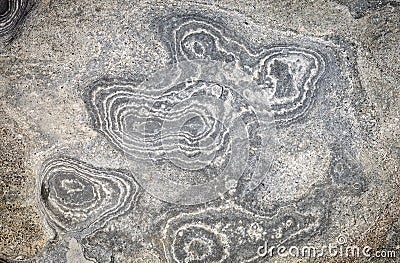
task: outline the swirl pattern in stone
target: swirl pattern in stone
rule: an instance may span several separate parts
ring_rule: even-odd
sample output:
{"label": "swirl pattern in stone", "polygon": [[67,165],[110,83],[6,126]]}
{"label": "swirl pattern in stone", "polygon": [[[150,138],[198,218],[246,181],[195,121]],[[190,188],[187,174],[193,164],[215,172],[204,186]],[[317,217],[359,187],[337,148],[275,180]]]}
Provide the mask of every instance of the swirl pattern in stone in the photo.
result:
{"label": "swirl pattern in stone", "polygon": [[260,262],[261,258],[255,253],[257,247],[267,242],[269,246],[286,245],[311,236],[325,224],[324,209],[316,203],[314,208],[310,207],[305,200],[298,203],[298,207],[292,206],[284,207],[275,214],[269,217],[257,215],[240,206],[232,205],[225,205],[218,207],[210,207],[192,212],[182,213],[168,220],[163,231],[162,241],[165,248],[167,259],[173,262]]}
{"label": "swirl pattern in stone", "polygon": [[[323,56],[313,49],[290,46],[253,48],[248,44],[239,40],[221,24],[207,18],[195,15],[181,16],[163,19],[159,29],[162,39],[170,52],[171,60],[176,63],[180,61],[200,59],[217,60],[222,62],[233,63],[239,66],[246,72],[254,77],[259,85],[254,89],[245,89],[243,94],[249,101],[254,103],[257,113],[262,117],[268,112],[272,114],[278,127],[292,124],[306,115],[315,100],[314,96],[317,88],[317,82],[325,71],[325,62]],[[270,107],[265,107],[266,102],[270,103]]]}
{"label": "swirl pattern in stone", "polygon": [[6,0],[0,2],[0,37],[4,37],[9,38],[15,34],[17,29],[21,24],[25,18],[27,14],[34,4],[29,0]]}
{"label": "swirl pattern in stone", "polygon": [[249,92],[245,91],[246,93],[245,97],[256,105],[259,105],[259,114],[263,114],[263,101],[271,101],[271,109],[277,126],[288,125],[293,123],[304,117],[310,109],[315,99],[315,94],[317,87],[317,82],[325,70],[325,63],[322,56],[313,50],[294,47],[280,47],[267,50],[263,55],[259,63],[259,67],[256,73],[256,78],[259,85],[256,91]]}
{"label": "swirl pattern in stone", "polygon": [[96,168],[84,163],[71,158],[62,157],[64,158],[49,159],[43,166],[40,188],[40,200],[39,204],[47,218],[50,225],[58,230],[65,231],[76,231],[89,232],[103,225],[109,220],[129,210],[138,192],[138,186],[129,175],[121,171]]}
{"label": "swirl pattern in stone", "polygon": [[197,15],[187,15],[185,16],[173,16],[162,19],[157,32],[161,35],[163,42],[169,47],[171,58],[174,63],[185,60],[194,60],[203,59],[216,60],[227,63],[237,61],[244,52],[248,53],[245,46],[234,40],[228,36],[224,27],[218,25],[208,18]]}
{"label": "swirl pattern in stone", "polygon": [[140,159],[140,161],[132,162],[134,173],[140,175],[137,179],[149,192],[166,201],[189,204],[204,202],[217,197],[236,185],[237,181],[244,175],[259,179],[255,170],[263,140],[258,120],[253,108],[238,92],[239,88],[231,81],[220,63],[193,61],[177,64],[137,87],[127,81],[121,80],[112,80],[100,81],[94,85],[86,97],[88,108],[91,113],[95,128],[107,137],[113,144],[130,158]]}

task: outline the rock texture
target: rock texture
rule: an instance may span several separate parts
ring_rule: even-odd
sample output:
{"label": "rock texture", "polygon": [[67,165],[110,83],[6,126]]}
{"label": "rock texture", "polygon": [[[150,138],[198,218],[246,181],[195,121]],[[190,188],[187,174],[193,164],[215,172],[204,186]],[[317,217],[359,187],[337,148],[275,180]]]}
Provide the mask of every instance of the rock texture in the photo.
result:
{"label": "rock texture", "polygon": [[[400,208],[400,72],[399,43],[400,1],[190,1],[107,1],[95,2],[0,0],[0,258],[7,262],[261,262],[398,262],[400,258],[399,229]],[[353,255],[338,253],[332,255],[320,248],[330,245],[339,251],[368,247],[368,253]],[[306,248],[308,254],[293,256]]]}

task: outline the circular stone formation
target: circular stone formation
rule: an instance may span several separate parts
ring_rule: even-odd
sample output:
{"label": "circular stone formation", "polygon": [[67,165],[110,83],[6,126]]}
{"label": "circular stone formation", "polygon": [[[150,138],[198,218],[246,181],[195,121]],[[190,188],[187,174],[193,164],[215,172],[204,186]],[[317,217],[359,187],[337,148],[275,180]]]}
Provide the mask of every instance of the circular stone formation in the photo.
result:
{"label": "circular stone formation", "polygon": [[[159,72],[135,89],[131,83],[121,80],[115,80],[97,83],[89,96],[89,108],[93,114],[95,126],[116,146],[125,153],[131,169],[137,177],[137,181],[151,194],[160,199],[168,202],[189,205],[201,203],[216,199],[229,190],[234,190],[238,184],[256,186],[266,174],[265,164],[259,169],[258,161],[263,149],[263,155],[270,152],[265,142],[270,141],[271,133],[266,133],[267,128],[261,127],[253,107],[240,94],[241,86],[250,87],[253,83],[237,83],[238,76],[223,63],[204,60],[181,62]],[[262,158],[268,162],[273,158]]]}
{"label": "circular stone formation", "polygon": [[312,235],[322,227],[323,221],[319,211],[313,211],[316,207],[300,208],[302,202],[298,202],[299,207],[289,206],[283,207],[272,216],[261,216],[247,210],[243,207],[230,203],[214,207],[210,207],[184,212],[168,219],[162,226],[161,238],[167,262],[260,262],[257,252],[258,246],[267,242],[269,246],[276,246],[283,245],[287,246],[295,240],[301,240]]}
{"label": "circular stone formation", "polygon": [[321,77],[325,70],[325,63],[323,58],[319,53],[309,49],[287,46],[289,47],[277,47],[268,49],[261,57],[258,68],[255,72],[255,77],[259,85],[257,90],[244,90],[244,96],[255,105],[259,113],[260,117],[263,116],[262,112],[266,110],[261,108],[265,101],[270,101],[275,121],[278,126],[286,126],[296,122],[308,113],[315,100],[315,94],[317,90],[317,82]]}
{"label": "circular stone formation", "polygon": [[228,256],[228,244],[226,238],[220,233],[214,233],[210,227],[206,225],[191,225],[190,224],[181,226],[175,234],[175,237],[173,241],[172,248],[173,257],[176,262],[224,262]]}
{"label": "circular stone formation", "polygon": [[27,14],[32,4],[27,0],[0,0],[0,37],[14,34],[16,29],[21,23]]}
{"label": "circular stone formation", "polygon": [[127,175],[120,171],[100,169],[92,167],[82,162],[69,158],[59,158],[47,161],[43,167],[40,188],[39,204],[52,226],[63,231],[88,231],[93,228],[103,225],[110,219],[128,210],[138,190],[136,183]]}

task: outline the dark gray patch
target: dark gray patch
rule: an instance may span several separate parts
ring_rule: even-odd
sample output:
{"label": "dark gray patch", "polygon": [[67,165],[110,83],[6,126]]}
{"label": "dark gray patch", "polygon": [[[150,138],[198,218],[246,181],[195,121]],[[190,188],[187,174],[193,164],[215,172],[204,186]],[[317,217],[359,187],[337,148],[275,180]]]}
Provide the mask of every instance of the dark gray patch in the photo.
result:
{"label": "dark gray patch", "polygon": [[395,6],[399,6],[400,4],[398,1],[384,0],[334,0],[340,4],[345,5],[349,10],[352,16],[356,19],[362,18],[363,17],[369,13],[377,10],[387,5]]}
{"label": "dark gray patch", "polygon": [[132,239],[129,234],[121,231],[110,231],[103,229],[101,229],[82,239],[82,248],[83,246],[85,256],[89,258],[94,259],[99,263],[103,263],[114,262],[114,255],[119,252],[130,253],[134,256],[134,251],[131,251],[131,247],[136,245],[132,244]]}
{"label": "dark gray patch", "polygon": [[342,149],[336,149],[336,150],[330,164],[330,174],[333,180],[333,182],[341,188],[343,188],[353,193],[362,193],[368,190],[368,184],[363,174],[363,171],[360,165],[352,158],[348,152]]}
{"label": "dark gray patch", "polygon": [[32,8],[34,6],[34,2],[31,0],[1,0],[0,5],[0,38],[5,42],[12,40],[18,33],[19,29],[24,21],[29,12]]}
{"label": "dark gray patch", "polygon": [[300,121],[306,117],[316,100],[317,89],[322,88],[319,82],[326,70],[326,58],[318,51],[312,49],[293,46],[283,46],[267,49],[259,55],[259,63],[255,69],[257,81],[259,90],[254,91],[262,96],[253,99],[255,103],[261,105],[270,99],[271,102],[271,108],[277,127],[284,127]]}
{"label": "dark gray patch", "polygon": [[5,16],[6,14],[6,12],[8,12],[10,5],[9,0],[0,0],[0,16]]}

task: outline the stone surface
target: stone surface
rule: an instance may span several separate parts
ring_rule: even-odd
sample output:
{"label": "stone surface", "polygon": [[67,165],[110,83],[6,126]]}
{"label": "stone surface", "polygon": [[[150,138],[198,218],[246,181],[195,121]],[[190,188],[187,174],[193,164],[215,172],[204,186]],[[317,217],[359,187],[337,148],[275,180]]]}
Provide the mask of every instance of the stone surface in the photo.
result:
{"label": "stone surface", "polygon": [[[0,259],[9,262],[321,262],[398,262],[400,258],[399,227],[400,209],[400,84],[399,77],[400,9],[398,1],[228,1],[107,1],[95,2],[0,0],[0,219]],[[320,248],[331,244],[337,249],[370,247],[370,254],[350,257],[323,252],[320,257],[281,255],[278,246],[295,249]]]}
{"label": "stone surface", "polygon": [[24,129],[17,124],[10,115],[3,111],[0,112],[2,122],[0,128],[1,137],[0,146],[0,159],[1,163],[0,170],[1,175],[0,188],[1,197],[0,204],[1,213],[0,218],[0,245],[2,253],[14,258],[23,258],[32,257],[39,253],[44,246],[48,238],[38,210],[35,204],[35,194],[32,190],[35,186],[35,179],[31,169],[29,169],[28,151],[30,143],[29,134],[24,133]]}

